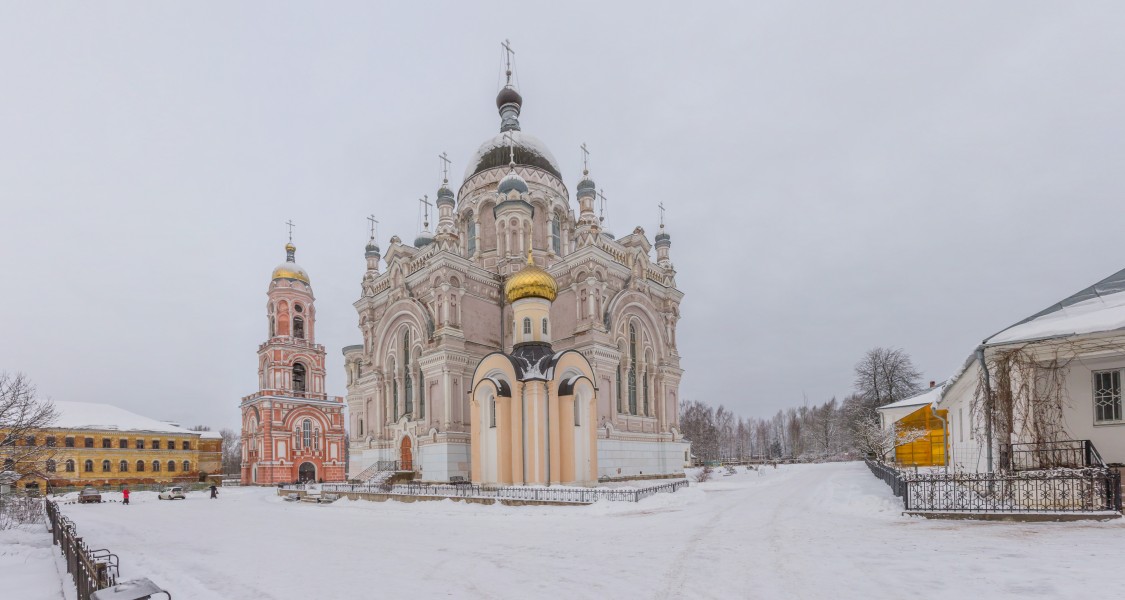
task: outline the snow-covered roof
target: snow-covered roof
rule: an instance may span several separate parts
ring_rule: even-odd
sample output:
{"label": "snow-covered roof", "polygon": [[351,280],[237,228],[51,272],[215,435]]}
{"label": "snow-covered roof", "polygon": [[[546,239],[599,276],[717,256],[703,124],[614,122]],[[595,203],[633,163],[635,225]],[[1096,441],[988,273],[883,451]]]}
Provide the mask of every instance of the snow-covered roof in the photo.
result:
{"label": "snow-covered roof", "polygon": [[184,434],[200,434],[169,423],[145,417],[111,405],[99,403],[60,401],[55,400],[53,404],[58,415],[57,419],[51,426],[52,428],[127,431]]}
{"label": "snow-covered roof", "polygon": [[1086,288],[992,336],[985,341],[986,346],[1073,335],[1113,331],[1125,329],[1125,268],[1090,287]]}
{"label": "snow-covered roof", "polygon": [[931,403],[941,398],[941,393],[946,384],[942,383],[913,396],[899,401],[882,406],[876,409],[881,410],[919,406]]}

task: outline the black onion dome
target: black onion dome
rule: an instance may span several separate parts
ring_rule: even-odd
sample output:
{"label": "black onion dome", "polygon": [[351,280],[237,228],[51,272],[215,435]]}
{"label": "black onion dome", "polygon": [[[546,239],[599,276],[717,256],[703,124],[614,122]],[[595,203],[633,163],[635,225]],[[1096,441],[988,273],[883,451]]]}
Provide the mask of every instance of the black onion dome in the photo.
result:
{"label": "black onion dome", "polygon": [[496,105],[498,109],[506,104],[513,103],[522,106],[522,96],[512,86],[504,86],[498,94],[496,100]]}
{"label": "black onion dome", "polygon": [[655,236],[655,241],[659,243],[661,242],[670,241],[670,235],[662,231]]}

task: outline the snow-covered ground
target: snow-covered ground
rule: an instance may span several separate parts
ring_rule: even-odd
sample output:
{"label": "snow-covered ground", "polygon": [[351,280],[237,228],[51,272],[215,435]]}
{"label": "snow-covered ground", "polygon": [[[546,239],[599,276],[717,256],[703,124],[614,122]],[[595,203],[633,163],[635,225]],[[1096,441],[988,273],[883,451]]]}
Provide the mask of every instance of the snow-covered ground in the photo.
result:
{"label": "snow-covered ground", "polygon": [[119,553],[123,577],[149,576],[179,599],[251,599],[364,598],[390,594],[421,598],[958,598],[1100,598],[1125,584],[1119,563],[1125,552],[1125,522],[1024,524],[926,520],[901,516],[901,502],[860,463],[785,466],[724,476],[717,470],[713,481],[671,494],[659,494],[636,504],[605,502],[583,507],[510,507],[460,504],[449,500],[419,503],[342,501],[327,506],[284,502],[269,489],[223,488],[217,501],[199,491],[184,501],[158,501],[153,493],[133,493],[131,504],[64,505],[89,543]]}
{"label": "snow-covered ground", "polygon": [[26,600],[56,600],[76,598],[76,593],[73,583],[66,572],[66,566],[57,546],[53,546],[51,534],[47,532],[44,524],[20,526],[14,529],[0,530],[0,589],[5,597]]}

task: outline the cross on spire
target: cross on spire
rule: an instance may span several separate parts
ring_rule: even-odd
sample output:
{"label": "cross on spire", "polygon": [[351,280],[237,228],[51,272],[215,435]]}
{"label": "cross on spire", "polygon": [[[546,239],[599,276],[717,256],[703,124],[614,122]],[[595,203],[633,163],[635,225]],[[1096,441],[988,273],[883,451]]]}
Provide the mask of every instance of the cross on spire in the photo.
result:
{"label": "cross on spire", "polygon": [[443,184],[448,183],[448,170],[451,163],[447,156],[447,153],[443,151],[439,156],[439,158],[442,164]]}
{"label": "cross on spire", "polygon": [[509,39],[505,39],[501,45],[505,52],[506,68],[506,85],[511,85],[512,67],[512,59],[516,53],[512,50]]}
{"label": "cross on spire", "polygon": [[605,215],[607,202],[603,189],[599,189],[597,195],[600,201],[600,212],[599,221],[604,223],[605,219]]}
{"label": "cross on spire", "polygon": [[288,230],[289,242],[292,243],[293,232],[293,228],[295,225],[292,221],[291,219],[285,222],[288,227]]}
{"label": "cross on spire", "polygon": [[588,162],[589,152],[587,148],[585,143],[583,142],[581,146],[581,150],[583,155],[583,176],[588,176]]}
{"label": "cross on spire", "polygon": [[665,226],[665,207],[661,201],[658,206],[660,213],[660,219],[659,226],[662,231]]}
{"label": "cross on spire", "polygon": [[424,195],[422,199],[419,200],[422,210],[424,211],[423,230],[427,232],[429,223],[428,221],[429,217],[429,210],[432,205],[428,200],[428,195]]}
{"label": "cross on spire", "polygon": [[367,219],[370,223],[370,235],[372,240],[376,239],[377,230],[377,226],[379,223],[379,221],[375,219],[375,215],[372,214],[367,217]]}

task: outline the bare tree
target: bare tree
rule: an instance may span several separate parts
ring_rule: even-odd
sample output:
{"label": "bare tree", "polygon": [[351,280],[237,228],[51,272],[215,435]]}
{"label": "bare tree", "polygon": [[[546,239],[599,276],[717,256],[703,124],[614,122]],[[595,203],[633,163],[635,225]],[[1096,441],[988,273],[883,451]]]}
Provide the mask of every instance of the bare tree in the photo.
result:
{"label": "bare tree", "polygon": [[919,389],[920,372],[914,367],[911,357],[901,349],[877,347],[867,351],[862,359],[855,365],[855,393],[845,402],[853,430],[862,422],[878,423],[877,408],[908,397]]}
{"label": "bare tree", "polygon": [[16,473],[20,479],[36,476],[43,476],[46,472],[46,462],[53,455],[55,448],[39,442],[36,436],[41,430],[52,425],[58,417],[51,401],[38,398],[36,389],[22,372],[16,374],[0,373],[0,435],[4,436],[0,442],[0,458],[4,462],[1,470]]}
{"label": "bare tree", "polygon": [[240,434],[232,429],[225,428],[220,431],[220,435],[222,439],[222,470],[226,475],[239,474],[241,470],[241,459]]}

